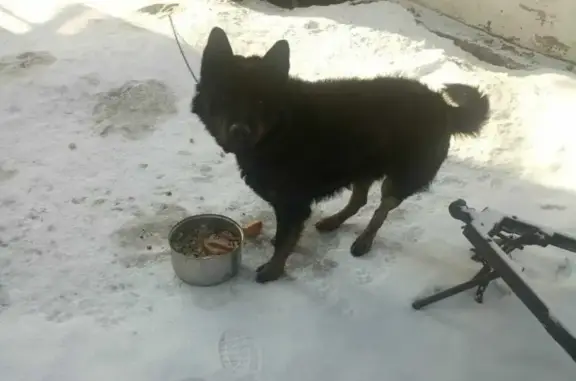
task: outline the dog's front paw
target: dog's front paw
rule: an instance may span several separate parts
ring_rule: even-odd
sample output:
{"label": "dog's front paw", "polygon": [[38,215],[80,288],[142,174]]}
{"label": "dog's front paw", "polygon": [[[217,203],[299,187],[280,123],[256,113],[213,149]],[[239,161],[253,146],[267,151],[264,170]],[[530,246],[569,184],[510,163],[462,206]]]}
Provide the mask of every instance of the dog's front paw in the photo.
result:
{"label": "dog's front paw", "polygon": [[271,261],[270,261],[265,264],[257,268],[256,273],[256,282],[261,283],[266,283],[271,281],[275,281],[284,275],[284,265],[279,265]]}
{"label": "dog's front paw", "polygon": [[371,250],[373,242],[373,238],[372,237],[361,234],[354,242],[351,247],[351,252],[352,256],[356,257],[360,257],[366,254]]}
{"label": "dog's front paw", "polygon": [[315,224],[316,229],[320,232],[329,232],[333,231],[337,229],[341,226],[342,223],[339,218],[335,216],[331,216],[323,219],[319,221]]}

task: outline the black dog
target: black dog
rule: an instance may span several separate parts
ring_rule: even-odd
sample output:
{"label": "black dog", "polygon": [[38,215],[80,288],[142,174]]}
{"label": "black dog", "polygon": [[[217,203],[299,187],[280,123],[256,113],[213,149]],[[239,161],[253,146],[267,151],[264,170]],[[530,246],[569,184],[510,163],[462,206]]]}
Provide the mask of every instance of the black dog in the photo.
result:
{"label": "black dog", "polygon": [[[379,229],[390,211],[411,195],[427,189],[447,156],[452,135],[477,135],[489,115],[489,99],[475,88],[461,84],[451,84],[438,94],[416,80],[393,77],[380,77],[372,79],[340,79],[311,82],[289,77],[289,46],[286,40],[277,41],[264,56],[235,56],[224,31],[216,26],[211,32],[202,57],[200,81],[191,108],[224,151],[234,154],[246,184],[273,207],[277,222],[273,256],[270,261],[258,268],[256,280],[262,282],[275,280],[283,274],[286,262],[297,242],[314,203],[334,195],[346,187],[353,187],[349,203],[339,212],[318,222],[315,227],[320,231],[333,231],[367,203],[367,194],[372,183],[385,177],[381,189],[381,202],[367,226],[350,248],[353,256],[362,256],[368,252]],[[465,99],[460,108],[449,104],[448,99]]]}

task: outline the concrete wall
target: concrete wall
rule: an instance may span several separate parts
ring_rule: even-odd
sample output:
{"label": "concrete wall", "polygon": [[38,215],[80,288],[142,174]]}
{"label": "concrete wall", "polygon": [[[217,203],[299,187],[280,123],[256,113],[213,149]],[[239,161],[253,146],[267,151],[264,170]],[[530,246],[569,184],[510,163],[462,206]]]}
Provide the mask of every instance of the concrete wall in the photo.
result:
{"label": "concrete wall", "polygon": [[434,10],[467,24],[481,29],[492,34],[506,39],[519,45],[553,57],[576,62],[576,0],[410,0],[415,3]]}

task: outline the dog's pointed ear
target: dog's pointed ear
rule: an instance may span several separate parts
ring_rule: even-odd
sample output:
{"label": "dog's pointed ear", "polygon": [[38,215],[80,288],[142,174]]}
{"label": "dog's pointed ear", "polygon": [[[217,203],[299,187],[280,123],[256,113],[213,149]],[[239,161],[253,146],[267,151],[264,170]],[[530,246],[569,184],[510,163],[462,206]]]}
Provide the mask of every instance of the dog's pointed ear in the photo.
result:
{"label": "dog's pointed ear", "polygon": [[290,50],[288,42],[285,40],[278,40],[268,51],[263,57],[263,61],[269,70],[282,75],[282,77],[288,77],[290,66]]}
{"label": "dog's pointed ear", "polygon": [[206,70],[212,70],[216,68],[227,60],[233,57],[233,51],[227,36],[224,30],[218,27],[214,27],[211,31],[208,38],[207,43],[202,56],[201,65],[201,78],[206,72]]}

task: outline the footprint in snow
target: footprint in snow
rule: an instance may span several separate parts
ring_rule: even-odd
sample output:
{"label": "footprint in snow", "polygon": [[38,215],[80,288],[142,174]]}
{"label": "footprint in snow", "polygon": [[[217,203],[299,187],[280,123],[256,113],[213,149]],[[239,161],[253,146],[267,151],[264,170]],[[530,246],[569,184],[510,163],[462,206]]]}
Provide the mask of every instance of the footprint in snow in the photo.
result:
{"label": "footprint in snow", "polygon": [[223,368],[236,374],[243,375],[258,373],[261,367],[261,352],[253,338],[237,330],[226,330],[221,336],[218,345],[218,350]]}
{"label": "footprint in snow", "polygon": [[373,279],[372,275],[366,270],[361,268],[357,268],[355,271],[356,284],[357,283],[361,285],[365,285],[370,283],[374,280]]}

